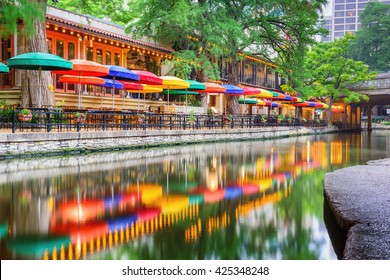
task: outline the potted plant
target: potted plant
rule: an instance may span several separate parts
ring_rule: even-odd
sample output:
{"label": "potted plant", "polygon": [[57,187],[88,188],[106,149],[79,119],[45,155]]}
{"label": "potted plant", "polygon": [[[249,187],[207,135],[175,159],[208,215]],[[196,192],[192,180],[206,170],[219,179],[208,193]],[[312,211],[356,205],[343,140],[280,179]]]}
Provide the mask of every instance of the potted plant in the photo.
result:
{"label": "potted plant", "polygon": [[267,121],[267,117],[265,115],[261,115],[261,123],[265,124]]}
{"label": "potted plant", "polygon": [[290,116],[287,117],[287,121],[290,125],[292,122],[292,117]]}
{"label": "potted plant", "polygon": [[137,123],[139,124],[143,124],[145,119],[145,114],[139,113],[135,116],[137,117]]}
{"label": "potted plant", "polygon": [[189,124],[193,124],[196,120],[196,116],[194,111],[191,111],[188,117],[187,121]]}
{"label": "potted plant", "polygon": [[86,113],[78,112],[77,112],[74,114],[76,123],[85,123],[87,115]]}
{"label": "potted plant", "polygon": [[280,123],[284,121],[286,120],[284,119],[286,119],[284,115],[278,115],[277,120],[278,123]]}
{"label": "potted plant", "polygon": [[26,122],[31,121],[32,119],[32,115],[31,110],[25,108],[21,110],[20,110],[18,114],[18,117],[19,121]]}
{"label": "potted plant", "polygon": [[231,114],[227,115],[224,115],[224,118],[223,119],[225,123],[229,123],[229,122],[233,121],[233,115]]}

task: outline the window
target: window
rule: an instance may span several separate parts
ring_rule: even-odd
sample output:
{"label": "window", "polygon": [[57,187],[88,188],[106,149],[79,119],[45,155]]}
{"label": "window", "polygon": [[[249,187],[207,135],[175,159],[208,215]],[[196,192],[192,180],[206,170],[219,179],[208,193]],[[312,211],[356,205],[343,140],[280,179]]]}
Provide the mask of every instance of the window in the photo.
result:
{"label": "window", "polygon": [[335,12],[334,16],[335,14],[335,17],[344,17],[345,13],[344,11],[340,12]]}
{"label": "window", "polygon": [[105,54],[105,64],[110,65],[112,64],[111,57],[111,53],[110,51],[106,51]]}
{"label": "window", "polygon": [[364,9],[366,7],[367,3],[358,3],[358,8],[360,9]]}
{"label": "window", "polygon": [[356,9],[356,4],[347,4],[346,6],[346,10]]}
{"label": "window", "polygon": [[330,41],[330,37],[322,37],[321,41],[324,42],[329,42]]}
{"label": "window", "polygon": [[337,31],[344,30],[344,25],[336,25],[334,29],[335,30]]}
{"label": "window", "polygon": [[103,51],[100,49],[96,49],[96,62],[102,64],[103,62]]}
{"label": "window", "polygon": [[356,16],[356,11],[347,11],[346,14],[346,16]]}
{"label": "window", "polygon": [[336,24],[344,23],[344,18],[339,18],[335,19],[335,24]]}
{"label": "window", "polygon": [[346,0],[335,0],[336,5],[337,4],[346,2],[344,1]]}
{"label": "window", "polygon": [[114,53],[114,65],[120,66],[120,55],[118,53]]}
{"label": "window", "polygon": [[356,18],[354,17],[350,18],[348,18],[346,19],[346,23],[355,23],[356,22]]}
{"label": "window", "polygon": [[335,32],[334,35],[334,37],[342,37],[346,34],[343,32]]}
{"label": "window", "polygon": [[335,5],[335,9],[336,11],[339,10],[344,10],[344,5]]}
{"label": "window", "polygon": [[347,24],[349,25],[345,25],[345,30],[356,30],[356,25],[354,24]]}
{"label": "window", "polygon": [[11,57],[11,40],[10,38],[6,38],[2,39],[0,36],[1,46],[1,57],[0,61],[2,60],[4,61]]}
{"label": "window", "polygon": [[346,0],[347,3],[356,3],[356,0]]}
{"label": "window", "polygon": [[47,38],[47,41],[48,53],[51,53],[52,55],[52,38]]}
{"label": "window", "polygon": [[71,42],[69,42],[68,45],[68,58],[69,60],[74,59],[75,59],[75,44]]}
{"label": "window", "polygon": [[86,51],[86,59],[90,61],[93,61],[93,48],[89,47],[88,47]]}
{"label": "window", "polygon": [[56,40],[56,55],[62,57],[64,57],[64,42],[61,40]]}

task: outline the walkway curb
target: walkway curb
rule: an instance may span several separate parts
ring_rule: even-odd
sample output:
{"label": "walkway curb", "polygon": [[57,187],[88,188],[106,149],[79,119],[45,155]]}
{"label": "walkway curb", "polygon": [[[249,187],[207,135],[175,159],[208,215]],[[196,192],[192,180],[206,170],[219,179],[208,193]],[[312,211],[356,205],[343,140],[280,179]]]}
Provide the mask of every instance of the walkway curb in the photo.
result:
{"label": "walkway curb", "polygon": [[390,159],[382,159],[384,160],[371,161],[364,165],[350,167],[342,169],[326,174],[324,190],[325,199],[335,217],[337,222],[343,233],[347,235],[343,256],[343,259],[351,259],[368,260],[375,259],[379,260],[390,259]]}

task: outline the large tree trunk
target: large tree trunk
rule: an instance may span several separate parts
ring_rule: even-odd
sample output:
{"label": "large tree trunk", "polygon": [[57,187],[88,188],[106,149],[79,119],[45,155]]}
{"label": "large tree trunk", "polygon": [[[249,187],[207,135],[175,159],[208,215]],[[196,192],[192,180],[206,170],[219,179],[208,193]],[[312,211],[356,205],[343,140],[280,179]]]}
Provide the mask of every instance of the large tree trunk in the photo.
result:
{"label": "large tree trunk", "polygon": [[[229,60],[228,67],[228,71],[227,76],[228,80],[228,84],[237,85],[238,83],[238,72],[239,62],[235,59],[233,55],[231,55]],[[238,97],[236,96],[231,96],[225,95],[227,98],[227,114],[239,115],[239,108]]]}
{"label": "large tree trunk", "polygon": [[[51,75],[49,71],[27,70],[19,70],[22,72],[21,76],[22,81],[21,88],[21,107],[54,107],[55,103],[54,93],[50,91],[48,86],[52,83]],[[45,21],[34,20],[35,34],[26,34],[22,32],[20,34],[22,37],[21,41],[24,43],[24,53],[33,52],[48,52],[46,37],[46,25]],[[47,0],[31,0],[31,2],[37,2],[42,4],[42,13],[46,13]]]}
{"label": "large tree trunk", "polygon": [[328,109],[326,111],[326,118],[328,122],[328,123],[332,123],[332,106],[334,102],[334,100],[335,99],[331,98],[328,105],[329,105]]}

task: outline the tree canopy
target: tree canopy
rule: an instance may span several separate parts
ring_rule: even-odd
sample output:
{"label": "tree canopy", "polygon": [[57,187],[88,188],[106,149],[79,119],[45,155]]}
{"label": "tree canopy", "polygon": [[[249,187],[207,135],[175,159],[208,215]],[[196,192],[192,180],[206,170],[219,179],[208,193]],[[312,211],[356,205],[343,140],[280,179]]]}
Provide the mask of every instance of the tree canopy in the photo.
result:
{"label": "tree canopy", "polygon": [[369,98],[365,95],[351,90],[350,86],[359,82],[371,80],[375,78],[376,74],[369,71],[368,66],[361,61],[356,61],[348,57],[349,45],[354,36],[347,34],[346,36],[338,40],[332,42],[320,43],[307,53],[304,66],[304,70],[305,83],[299,90],[304,94],[306,98],[315,97],[322,99],[324,102],[327,98],[329,101],[329,109],[335,100],[342,99],[346,102],[358,102]]}
{"label": "tree canopy", "polygon": [[351,44],[351,49],[350,53],[352,58],[363,61],[368,64],[371,70],[386,72],[390,70],[390,5],[380,2],[369,2],[364,10],[360,15],[361,25],[361,29],[357,31],[355,40]]}
{"label": "tree canopy", "polygon": [[[128,3],[131,7],[128,18],[122,21],[129,22],[128,29],[132,34],[150,37],[157,41],[172,45],[175,49],[176,69],[185,71],[179,74],[184,77],[191,75],[192,68],[196,70],[198,80],[203,81],[208,78],[218,77],[218,63],[225,63],[227,70],[227,79],[229,84],[238,84],[239,63],[247,54],[259,56],[265,60],[275,63],[280,71],[293,80],[293,73],[299,73],[293,70],[302,68],[304,51],[306,47],[314,42],[314,35],[319,34],[322,30],[318,23],[318,12],[327,1],[322,0],[304,1],[276,0],[259,1],[247,0],[238,1],[226,0],[201,0],[197,1],[183,0],[172,1],[150,0],[135,0]],[[234,113],[236,105],[228,103],[228,110]],[[234,104],[236,97],[230,97]]]}

